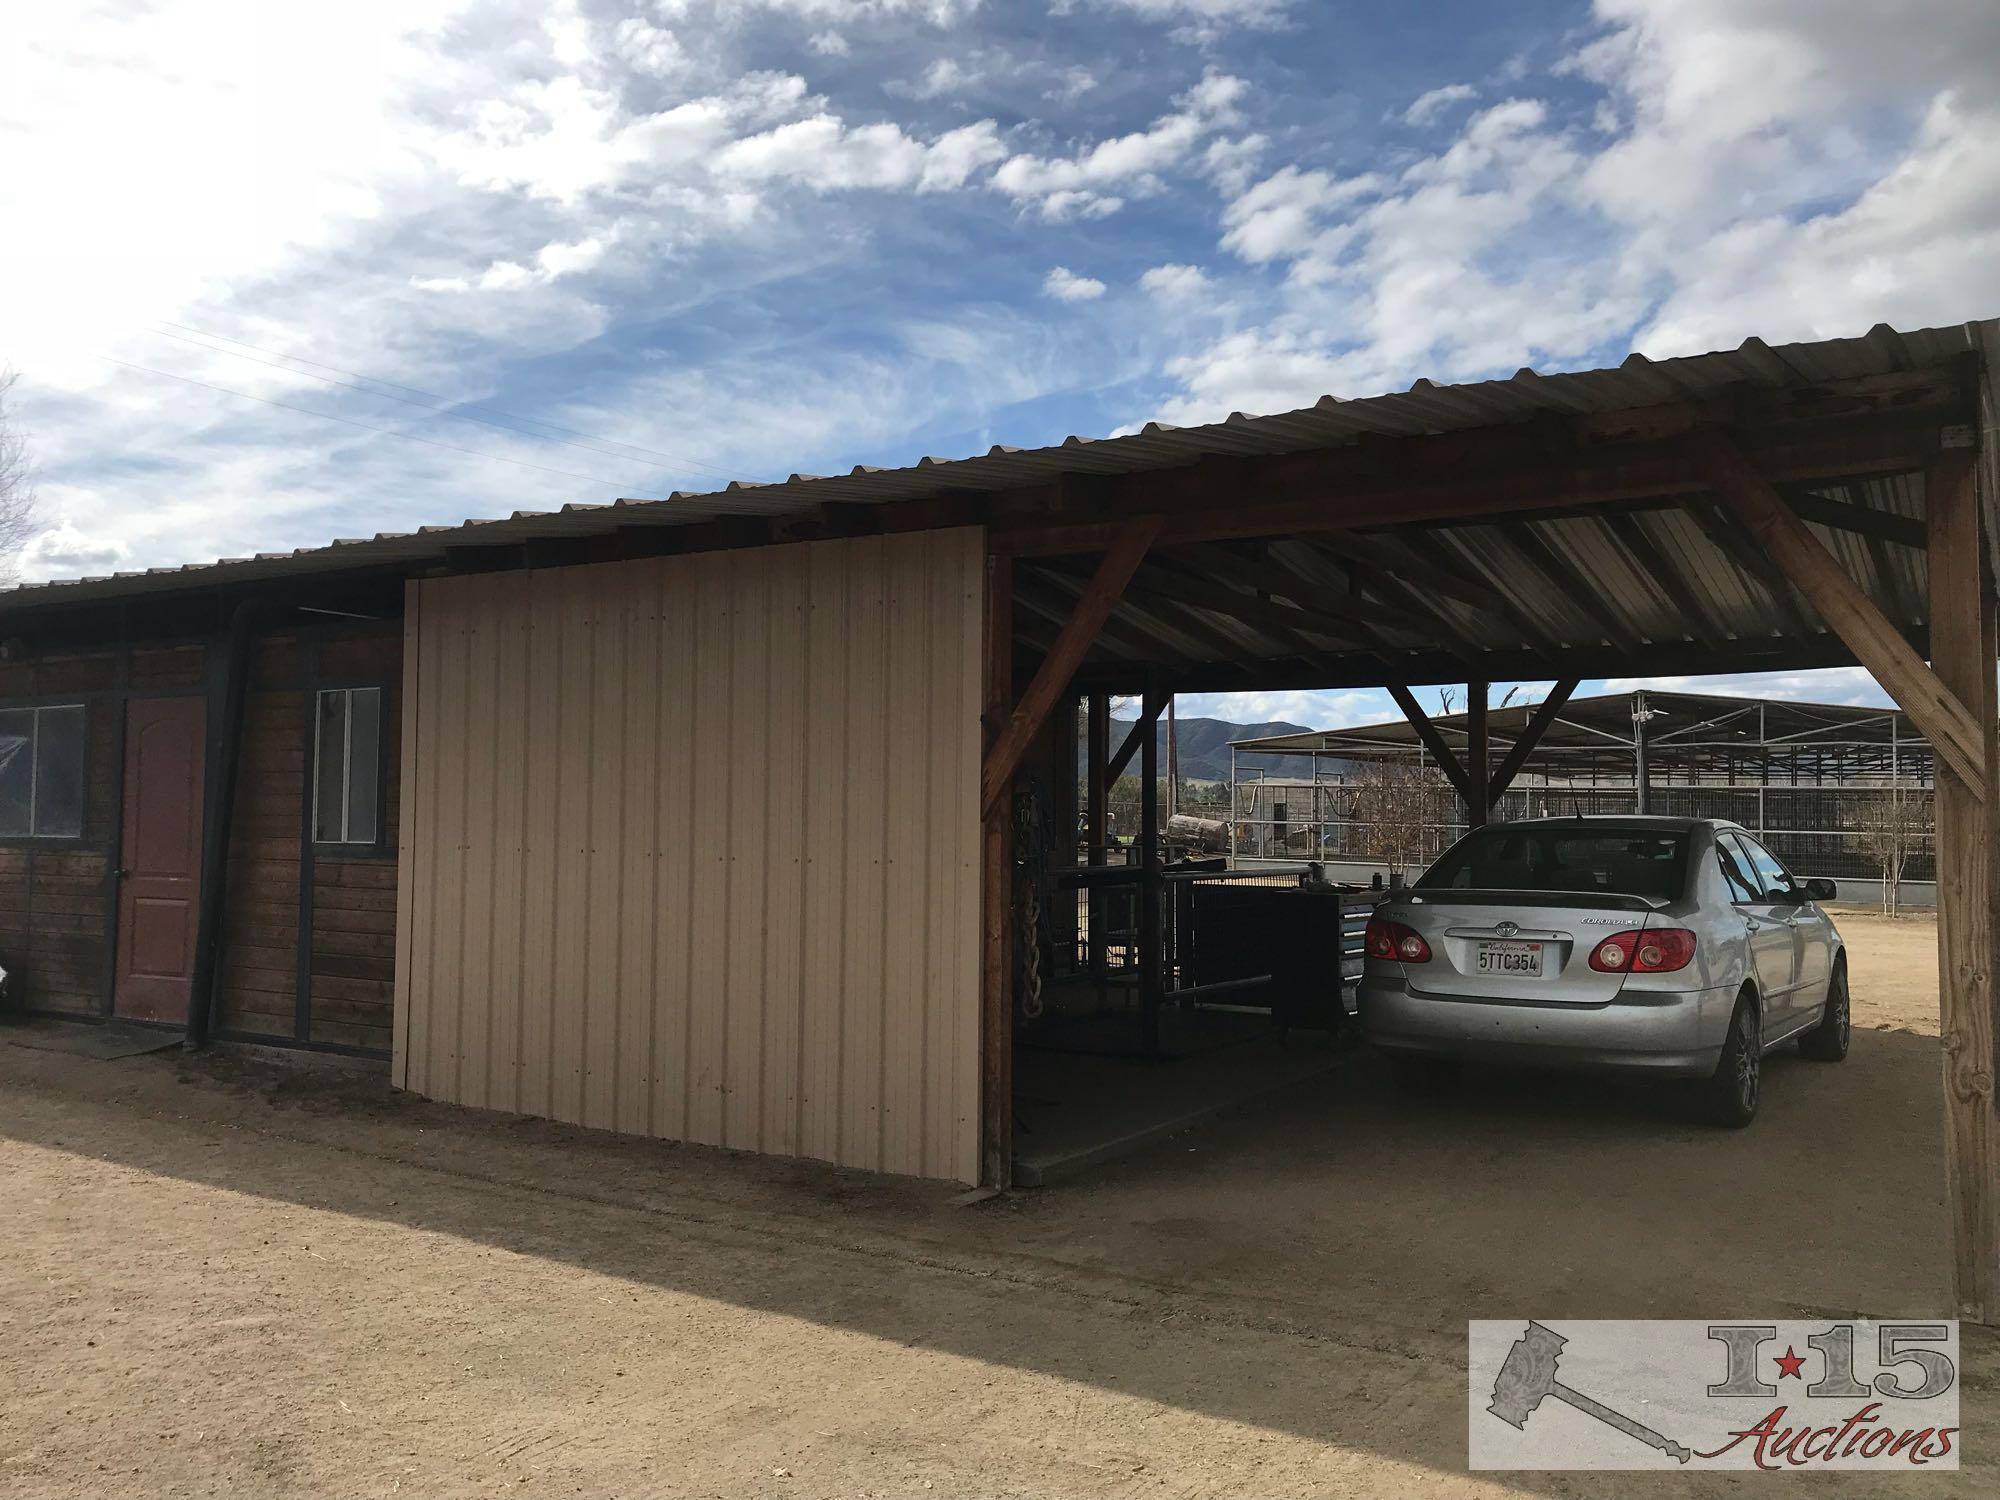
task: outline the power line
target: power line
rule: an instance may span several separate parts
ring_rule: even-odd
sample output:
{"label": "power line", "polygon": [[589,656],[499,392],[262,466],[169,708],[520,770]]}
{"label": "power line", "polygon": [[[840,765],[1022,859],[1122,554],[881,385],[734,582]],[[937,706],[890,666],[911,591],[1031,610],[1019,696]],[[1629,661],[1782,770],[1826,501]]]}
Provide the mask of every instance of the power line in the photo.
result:
{"label": "power line", "polygon": [[295,412],[338,422],[364,430],[495,462],[499,462],[599,485],[618,491],[624,487],[620,482],[482,452],[392,429],[361,422],[334,414],[216,385],[186,376],[142,366],[101,354],[99,358],[129,370],[172,379],[219,393]]}
{"label": "power line", "polygon": [[[365,386],[319,376],[307,376],[387,399],[402,400],[452,417],[598,451],[601,456],[626,457],[631,454],[668,463],[681,472],[703,472],[726,479],[738,477],[728,471],[687,457],[609,439],[522,414],[501,412],[497,415],[512,419],[506,422],[456,409],[464,404],[438,393],[368,375],[161,319],[159,329],[169,337],[233,357],[251,359],[251,355],[236,353],[238,348],[364,382]],[[520,423],[569,437],[550,437],[542,432],[530,432]],[[297,374],[305,374],[267,360],[252,360]],[[215,348],[215,343],[234,345],[236,349]],[[389,387],[384,391],[368,390],[366,386]],[[625,449],[626,453],[606,452],[607,448]]]}

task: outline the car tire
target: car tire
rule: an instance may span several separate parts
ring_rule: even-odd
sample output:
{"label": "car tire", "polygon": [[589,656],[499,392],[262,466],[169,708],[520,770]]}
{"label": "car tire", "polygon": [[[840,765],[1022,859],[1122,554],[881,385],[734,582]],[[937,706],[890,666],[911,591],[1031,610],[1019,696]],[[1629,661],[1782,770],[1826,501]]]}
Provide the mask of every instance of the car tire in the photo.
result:
{"label": "car tire", "polygon": [[1392,1052],[1389,1056],[1391,1072],[1398,1089],[1409,1094],[1434,1097],[1451,1091],[1460,1078],[1459,1063],[1453,1058]]}
{"label": "car tire", "polygon": [[1807,1059],[1824,1062],[1839,1062],[1848,1055],[1851,1037],[1851,1010],[1846,966],[1837,964],[1829,984],[1828,996],[1821,1022],[1800,1038],[1799,1052]]}
{"label": "car tire", "polygon": [[1703,1112],[1712,1125],[1740,1130],[1755,1119],[1761,1092],[1761,1025],[1755,996],[1747,993],[1739,998],[1730,1022],[1728,1034],[1714,1074],[1704,1087]]}

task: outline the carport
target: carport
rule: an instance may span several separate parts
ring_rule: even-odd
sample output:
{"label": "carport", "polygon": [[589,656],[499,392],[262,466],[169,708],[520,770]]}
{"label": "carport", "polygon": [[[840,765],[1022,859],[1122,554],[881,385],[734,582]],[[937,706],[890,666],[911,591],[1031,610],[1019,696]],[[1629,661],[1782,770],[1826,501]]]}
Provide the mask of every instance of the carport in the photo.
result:
{"label": "carport", "polygon": [[[1090,723],[1086,843],[1101,843],[1104,787],[1137,755],[1150,774],[1153,720],[1173,692],[1381,686],[1394,696],[1475,823],[1483,822],[1576,682],[1598,676],[1711,674],[1860,664],[1872,673],[1937,752],[1941,1056],[1953,1281],[1960,1316],[2000,1322],[2000,1207],[1996,1207],[1995,1033],[1996,843],[1995,565],[2000,502],[1993,372],[2000,322],[1776,347],[1752,338],[1735,351],[1657,362],[1634,356],[1616,369],[1442,388],[1420,380],[1409,392],[1181,431],[1151,425],[1133,437],[973,461],[958,468],[978,492],[957,502],[988,524],[985,706],[990,741],[982,772],[985,1179],[1004,1187],[1011,1175],[1015,825],[1010,788],[1042,755],[1062,756],[1079,702]],[[1556,679],[1558,689],[1497,756],[1488,731],[1485,684],[1496,679]],[[1139,843],[1141,952],[1156,953],[1163,880],[1154,776],[1147,773]],[[1466,685],[1469,720],[1462,749],[1446,745],[1409,690],[1441,681]],[[1105,695],[1139,695],[1145,709],[1121,745],[1109,743]]]}

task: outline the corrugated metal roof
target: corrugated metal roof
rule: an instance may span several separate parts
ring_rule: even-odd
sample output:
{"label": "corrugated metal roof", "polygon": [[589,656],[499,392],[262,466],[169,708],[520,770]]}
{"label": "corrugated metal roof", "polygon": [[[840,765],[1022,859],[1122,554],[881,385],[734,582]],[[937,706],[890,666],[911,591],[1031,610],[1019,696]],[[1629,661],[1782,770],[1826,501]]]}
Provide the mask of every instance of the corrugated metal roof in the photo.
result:
{"label": "corrugated metal roof", "polygon": [[[1406,391],[1347,401],[1328,396],[1299,411],[1258,417],[1237,413],[1218,423],[1179,429],[1154,422],[1127,436],[1098,440],[1074,436],[1042,449],[995,448],[963,459],[927,458],[902,468],[857,468],[842,476],[792,475],[782,483],[733,482],[719,491],[516,514],[240,559],[22,586],[0,594],[0,611],[366,568],[417,569],[443,560],[447,549],[596,535],[630,527],[687,525],[727,516],[794,516],[828,503],[874,504],[933,496],[945,490],[991,492],[1045,483],[1065,474],[1110,475],[1184,466],[1210,456],[1261,456],[1350,444],[1365,437],[1414,436],[1516,422],[1551,413],[1594,413],[1707,396],[1747,384],[1776,389],[1940,365],[1981,348],[1982,324],[1899,332],[1881,324],[1862,337],[1773,346],[1753,337],[1732,351],[1656,361],[1635,354],[1615,368],[1543,375],[1525,368],[1510,378],[1445,387],[1421,379]],[[1570,633],[1581,627],[1560,608],[1549,628]]]}

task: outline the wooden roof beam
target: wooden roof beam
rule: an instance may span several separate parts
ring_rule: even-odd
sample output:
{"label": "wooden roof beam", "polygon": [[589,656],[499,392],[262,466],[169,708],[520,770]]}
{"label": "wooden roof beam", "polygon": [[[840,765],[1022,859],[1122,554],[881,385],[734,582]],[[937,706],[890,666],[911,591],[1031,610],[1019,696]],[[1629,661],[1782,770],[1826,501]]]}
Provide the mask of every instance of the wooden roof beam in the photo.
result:
{"label": "wooden roof beam", "polygon": [[[1017,555],[1102,551],[1119,523],[1138,514],[1163,518],[1162,547],[1233,538],[1348,532],[1361,528],[1489,518],[1684,497],[1706,489],[1706,481],[1682,440],[1585,441],[1583,427],[1519,424],[1232,461],[1223,475],[1211,464],[1120,476],[1104,488],[1103,513],[1051,522],[1045,504],[1016,508],[997,496],[991,509],[992,548]],[[1744,439],[1747,454],[1767,478],[1783,483],[1809,483],[1916,471],[1936,444],[1939,422],[1900,418],[1850,420],[1821,427],[1758,429]]]}

